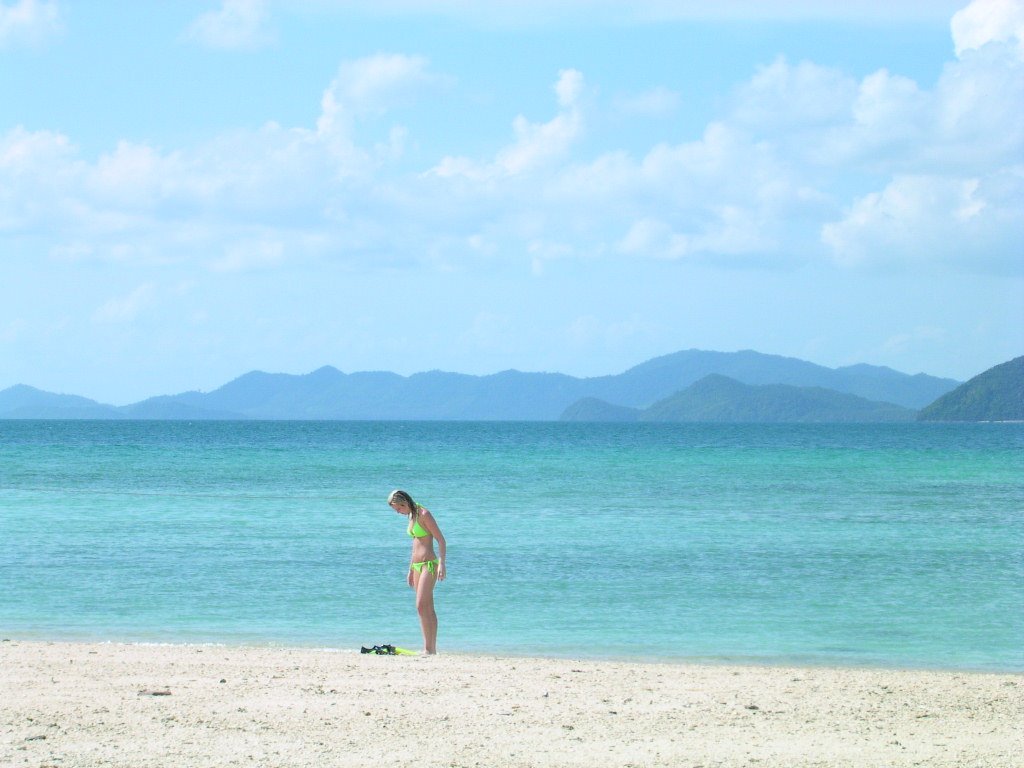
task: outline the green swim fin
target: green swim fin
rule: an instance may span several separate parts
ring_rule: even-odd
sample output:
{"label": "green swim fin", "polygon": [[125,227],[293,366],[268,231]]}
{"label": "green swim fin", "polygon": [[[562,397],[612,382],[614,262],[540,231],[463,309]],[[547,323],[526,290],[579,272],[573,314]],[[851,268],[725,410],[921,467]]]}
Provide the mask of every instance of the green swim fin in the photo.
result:
{"label": "green swim fin", "polygon": [[396,647],[389,644],[383,645],[376,645],[370,648],[365,647],[361,647],[361,654],[388,655],[417,655],[416,651]]}

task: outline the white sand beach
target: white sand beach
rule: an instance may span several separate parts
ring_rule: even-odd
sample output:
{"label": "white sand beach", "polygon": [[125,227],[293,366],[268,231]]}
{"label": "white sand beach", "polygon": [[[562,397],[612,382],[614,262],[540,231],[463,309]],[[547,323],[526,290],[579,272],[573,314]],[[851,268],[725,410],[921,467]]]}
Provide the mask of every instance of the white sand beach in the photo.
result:
{"label": "white sand beach", "polygon": [[959,672],[702,665],[444,655],[433,657],[374,656],[328,650],[3,641],[0,652],[0,765],[32,768],[262,766],[472,767],[477,766],[659,766],[715,768],[737,766],[951,766],[1005,768],[1024,765],[1024,676]]}

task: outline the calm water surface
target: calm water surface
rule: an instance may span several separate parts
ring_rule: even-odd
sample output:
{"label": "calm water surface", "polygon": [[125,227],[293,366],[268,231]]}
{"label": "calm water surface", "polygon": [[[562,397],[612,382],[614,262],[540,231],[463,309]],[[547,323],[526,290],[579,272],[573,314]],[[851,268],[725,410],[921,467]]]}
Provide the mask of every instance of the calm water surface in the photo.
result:
{"label": "calm water surface", "polygon": [[449,542],[449,579],[437,589],[441,649],[528,654],[1024,670],[1024,424],[724,425],[378,422],[101,422],[0,421],[0,629],[6,637],[322,645],[348,649],[384,641],[417,648],[420,630],[404,575],[410,549],[403,522],[384,502],[391,488],[403,487],[435,513]]}

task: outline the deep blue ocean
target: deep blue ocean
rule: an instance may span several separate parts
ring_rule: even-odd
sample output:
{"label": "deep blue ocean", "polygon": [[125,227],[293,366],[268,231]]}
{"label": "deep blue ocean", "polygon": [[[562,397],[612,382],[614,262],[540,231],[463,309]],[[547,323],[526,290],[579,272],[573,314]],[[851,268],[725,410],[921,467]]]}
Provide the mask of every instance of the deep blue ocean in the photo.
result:
{"label": "deep blue ocean", "polygon": [[401,486],[434,513],[449,543],[449,579],[437,587],[440,651],[679,660],[1024,670],[1024,424],[749,425],[408,422],[224,422],[0,421],[0,631],[2,637],[316,646],[349,650],[384,642],[417,649],[420,629],[405,577],[410,545],[403,520],[385,504],[388,491]]}

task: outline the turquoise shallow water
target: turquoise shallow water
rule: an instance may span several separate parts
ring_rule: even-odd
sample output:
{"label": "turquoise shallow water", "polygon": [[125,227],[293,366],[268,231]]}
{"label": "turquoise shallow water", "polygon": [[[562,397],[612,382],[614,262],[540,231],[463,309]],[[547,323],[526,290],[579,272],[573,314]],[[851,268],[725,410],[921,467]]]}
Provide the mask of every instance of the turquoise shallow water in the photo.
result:
{"label": "turquoise shallow water", "polygon": [[401,486],[434,511],[449,541],[449,580],[437,588],[441,649],[531,654],[1024,670],[1024,424],[722,425],[380,422],[0,422],[0,629],[5,637],[290,644],[351,648],[381,642],[417,647],[420,633],[405,575],[409,545],[402,521],[384,503],[388,490]]}

